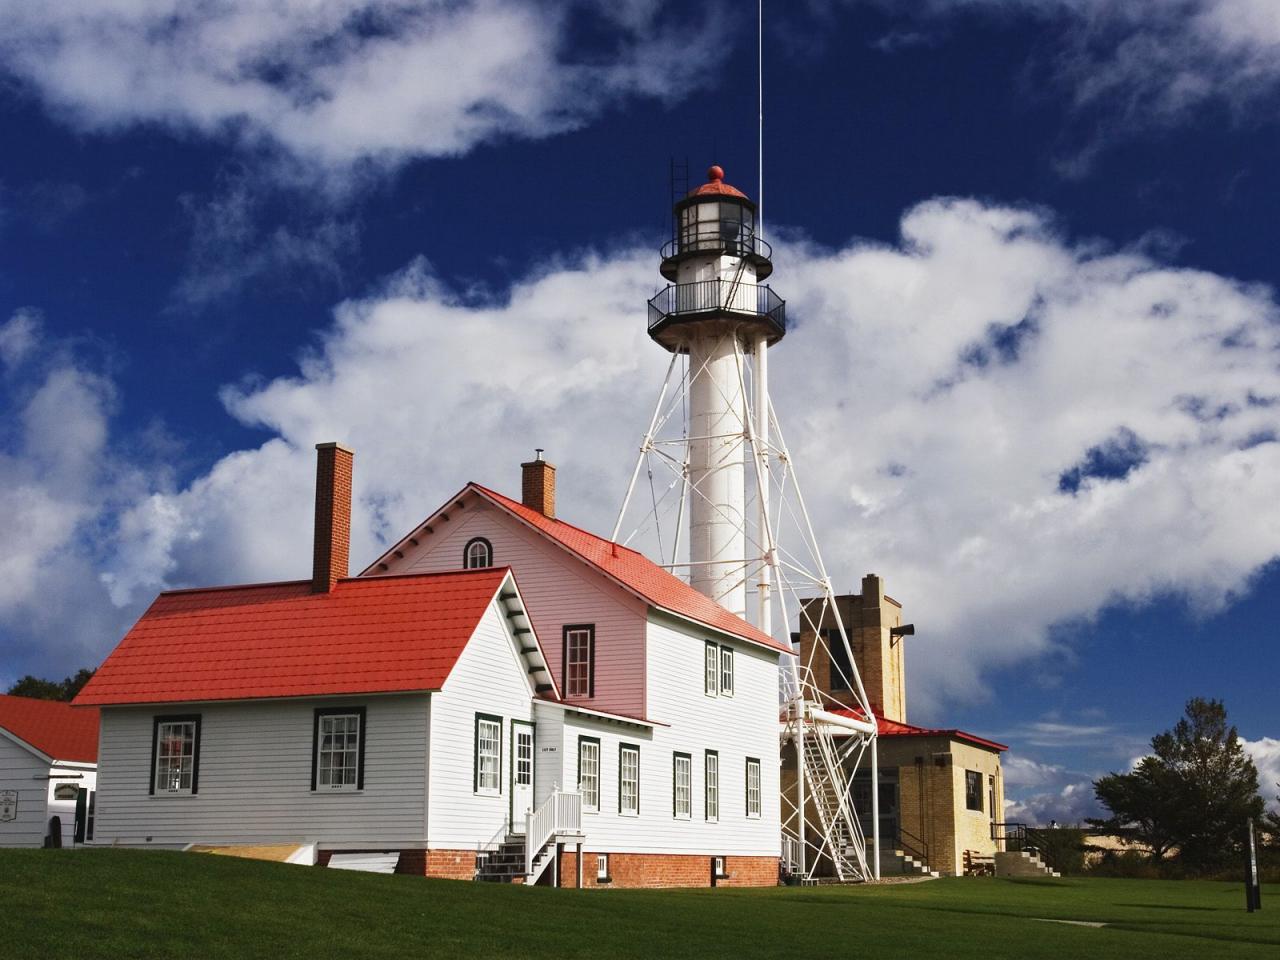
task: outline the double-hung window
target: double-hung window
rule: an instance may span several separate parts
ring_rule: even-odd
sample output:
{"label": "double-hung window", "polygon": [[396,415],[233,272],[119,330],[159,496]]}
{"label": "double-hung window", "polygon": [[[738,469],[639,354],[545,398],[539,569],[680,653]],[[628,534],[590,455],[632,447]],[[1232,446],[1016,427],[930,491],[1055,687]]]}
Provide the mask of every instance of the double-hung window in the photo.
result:
{"label": "double-hung window", "polygon": [[705,817],[708,822],[718,822],[719,814],[719,759],[717,751],[705,751],[704,768],[705,802]]}
{"label": "double-hung window", "polygon": [[719,646],[709,640],[705,645],[704,693],[708,696],[714,697],[718,695],[719,681]]}
{"label": "double-hung window", "polygon": [[594,696],[594,669],[595,627],[590,624],[577,624],[563,627],[562,649],[564,678],[563,686],[565,698],[589,698]]}
{"label": "double-hung window", "polygon": [[199,743],[201,718],[197,715],[185,716],[163,716],[154,718],[153,735],[152,772],[150,792],[154,794],[194,794],[198,792]]}
{"label": "double-hung window", "polygon": [[631,744],[621,744],[619,752],[619,813],[623,815],[639,815],[639,746]]}
{"label": "double-hung window", "polygon": [[475,723],[475,793],[495,796],[501,792],[502,718],[495,716],[477,713]]}
{"label": "double-hung window", "polygon": [[732,647],[723,646],[719,647],[719,695],[732,697],[734,693],[734,659]]}
{"label": "double-hung window", "polygon": [[600,808],[600,743],[599,738],[580,736],[578,747],[578,788],[581,794],[583,809],[597,813]]}
{"label": "double-hung window", "polygon": [[365,709],[361,708],[316,709],[314,719],[312,789],[319,792],[350,791],[363,789]]}
{"label": "double-hung window", "polygon": [[761,814],[761,763],[759,759],[747,758],[746,763],[746,795],[745,802],[746,814],[748,818],[758,818]]}
{"label": "double-hung window", "polygon": [[673,757],[673,816],[677,819],[691,819],[691,755],[682,753],[675,753]]}

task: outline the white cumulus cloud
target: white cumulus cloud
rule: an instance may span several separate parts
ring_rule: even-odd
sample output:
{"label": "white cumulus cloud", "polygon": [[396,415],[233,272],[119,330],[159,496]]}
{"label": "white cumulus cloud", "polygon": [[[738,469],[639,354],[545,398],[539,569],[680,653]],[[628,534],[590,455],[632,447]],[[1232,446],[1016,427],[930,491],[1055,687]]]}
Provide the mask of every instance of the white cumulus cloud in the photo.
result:
{"label": "white cumulus cloud", "polygon": [[1258,769],[1260,788],[1260,792],[1270,810],[1280,813],[1280,738],[1263,737],[1253,741],[1241,739],[1242,745]]}
{"label": "white cumulus cloud", "polygon": [[[187,3],[180,0],[87,0],[74,4],[0,0],[0,68],[36,92],[54,112],[81,129],[107,130],[143,124],[267,145],[309,165],[342,169],[358,163],[392,164],[414,157],[463,154],[477,144],[503,137],[541,137],[575,128],[628,96],[672,97],[692,91],[721,60],[721,18],[715,5],[666,10],[661,0],[419,0],[222,0],[216,3]],[[580,41],[595,32],[609,37],[602,50]]]}
{"label": "white cumulus cloud", "polygon": [[[788,300],[794,327],[771,357],[775,397],[838,588],[874,569],[919,628],[911,650],[912,700],[922,720],[942,702],[983,697],[983,670],[1034,658],[1048,650],[1051,625],[1095,616],[1109,604],[1181,594],[1208,612],[1249,589],[1250,577],[1280,553],[1272,478],[1280,471],[1280,325],[1272,291],[1193,269],[1172,267],[1145,253],[1064,239],[1046,212],[939,199],[908,210],[897,245],[850,244],[835,250],[781,243],[774,285]],[[643,303],[660,281],[650,249],[623,247],[610,253],[564,256],[497,296],[453,291],[419,261],[364,297],[342,303],[292,377],[229,386],[222,397],[231,416],[275,435],[259,448],[235,452],[178,490],[156,485],[110,517],[110,555],[97,567],[115,602],[133,610],[161,587],[308,575],[314,442],[342,439],[357,448],[354,562],[359,568],[468,479],[514,491],[520,461],[539,445],[561,466],[561,515],[604,534],[610,530],[667,356],[645,335]],[[1062,735],[1048,720],[1036,735],[1056,743]]]}

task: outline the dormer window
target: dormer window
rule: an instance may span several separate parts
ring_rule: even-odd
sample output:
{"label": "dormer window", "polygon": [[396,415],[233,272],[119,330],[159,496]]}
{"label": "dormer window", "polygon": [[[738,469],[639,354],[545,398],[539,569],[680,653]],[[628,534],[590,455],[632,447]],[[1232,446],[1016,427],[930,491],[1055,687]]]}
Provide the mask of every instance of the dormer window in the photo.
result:
{"label": "dormer window", "polygon": [[480,537],[469,540],[464,549],[464,569],[478,569],[491,567],[493,563],[493,551],[491,543],[487,539]]}

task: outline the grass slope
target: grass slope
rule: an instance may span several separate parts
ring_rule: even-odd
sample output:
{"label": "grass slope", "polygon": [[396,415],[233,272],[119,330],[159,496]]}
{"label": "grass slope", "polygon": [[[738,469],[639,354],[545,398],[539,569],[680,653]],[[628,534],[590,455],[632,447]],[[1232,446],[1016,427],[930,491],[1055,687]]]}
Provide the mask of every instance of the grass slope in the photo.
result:
{"label": "grass slope", "polygon": [[[776,888],[759,890],[579,891],[495,886],[323,870],[205,855],[139,851],[0,851],[0,953],[14,958],[285,958],[522,957],[539,958],[778,957],[971,958],[1229,958],[1280,957],[1280,886],[1264,888],[1264,912],[1246,914],[1242,885],[1191,881],[957,879],[875,887]],[[1043,922],[1034,918],[1101,921],[1109,925],[1100,929]]]}

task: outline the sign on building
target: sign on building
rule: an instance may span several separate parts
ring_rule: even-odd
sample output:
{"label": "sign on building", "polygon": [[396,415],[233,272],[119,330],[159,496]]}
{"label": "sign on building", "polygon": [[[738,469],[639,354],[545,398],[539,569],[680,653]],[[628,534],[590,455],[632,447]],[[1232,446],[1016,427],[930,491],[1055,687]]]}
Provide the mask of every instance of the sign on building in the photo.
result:
{"label": "sign on building", "polygon": [[15,790],[0,790],[0,822],[12,821],[17,818],[18,800],[18,792]]}

